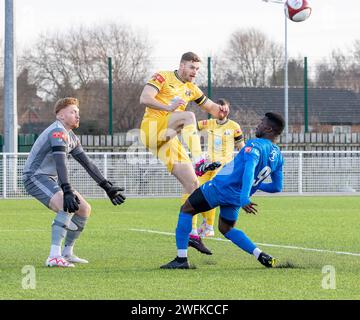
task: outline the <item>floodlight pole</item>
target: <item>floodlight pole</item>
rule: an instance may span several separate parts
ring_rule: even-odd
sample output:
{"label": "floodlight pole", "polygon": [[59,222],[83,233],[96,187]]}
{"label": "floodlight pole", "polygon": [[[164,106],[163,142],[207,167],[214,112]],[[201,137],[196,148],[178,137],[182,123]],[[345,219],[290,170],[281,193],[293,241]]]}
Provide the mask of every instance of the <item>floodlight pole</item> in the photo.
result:
{"label": "floodlight pole", "polygon": [[[208,98],[211,99],[212,99],[212,89],[211,72],[211,57],[208,57],[207,63],[208,77]],[[208,119],[212,118],[211,117],[211,115],[209,112],[208,114]]]}
{"label": "floodlight pole", "polygon": [[288,20],[285,14],[284,13],[285,21],[285,57],[284,78],[284,106],[285,128],[285,148],[287,148],[287,145],[289,141],[288,137],[289,133],[288,118],[288,49],[287,24],[287,20]]}
{"label": "floodlight pole", "polygon": [[5,35],[4,58],[4,152],[17,153],[18,149],[17,132],[18,132],[17,123],[18,125],[17,116],[17,101],[16,78],[15,37],[15,25],[14,2],[13,0],[5,0]]}
{"label": "floodlight pole", "polygon": [[[284,130],[285,136],[285,149],[287,149],[289,140],[289,136],[288,115],[288,47],[287,26],[287,18],[285,13],[284,11],[285,25],[285,55],[284,76],[284,114],[285,126]],[[265,2],[270,2],[279,4],[283,4],[287,1],[285,0],[262,0]]]}

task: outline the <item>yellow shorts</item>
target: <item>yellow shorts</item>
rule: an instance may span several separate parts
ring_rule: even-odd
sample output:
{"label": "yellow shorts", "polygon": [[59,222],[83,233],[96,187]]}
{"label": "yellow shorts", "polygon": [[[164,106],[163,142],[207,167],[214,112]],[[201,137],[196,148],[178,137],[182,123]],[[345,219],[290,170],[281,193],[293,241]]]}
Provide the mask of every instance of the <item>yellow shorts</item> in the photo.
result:
{"label": "yellow shorts", "polygon": [[169,172],[172,172],[175,163],[192,163],[185,149],[179,140],[177,136],[169,140],[165,139],[165,133],[168,128],[168,121],[170,114],[165,117],[155,118],[144,118],[141,124],[140,129],[141,131],[140,138],[142,142],[146,147],[150,151],[165,164]]}

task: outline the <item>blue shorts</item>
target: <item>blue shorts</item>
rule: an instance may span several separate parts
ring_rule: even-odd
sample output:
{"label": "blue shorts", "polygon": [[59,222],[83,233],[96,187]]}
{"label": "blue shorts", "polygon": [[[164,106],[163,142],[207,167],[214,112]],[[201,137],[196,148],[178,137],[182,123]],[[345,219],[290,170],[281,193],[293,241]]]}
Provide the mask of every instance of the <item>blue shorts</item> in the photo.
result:
{"label": "blue shorts", "polygon": [[241,207],[232,205],[232,204],[227,203],[225,199],[220,199],[218,194],[214,188],[211,182],[212,181],[209,181],[202,185],[200,188],[206,200],[212,208],[218,207],[219,205],[220,209],[220,217],[230,221],[237,221],[239,213]]}

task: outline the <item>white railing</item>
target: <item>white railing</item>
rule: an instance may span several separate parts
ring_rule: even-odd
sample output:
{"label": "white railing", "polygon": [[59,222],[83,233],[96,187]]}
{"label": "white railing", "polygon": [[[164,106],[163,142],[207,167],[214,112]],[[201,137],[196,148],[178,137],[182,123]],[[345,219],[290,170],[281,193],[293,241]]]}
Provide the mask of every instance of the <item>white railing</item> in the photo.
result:
{"label": "white railing", "polygon": [[[360,151],[282,151],[285,159],[284,172],[284,192],[299,194],[308,193],[339,193],[360,192]],[[125,186],[127,197],[178,197],[182,191],[181,185],[173,176],[168,173],[164,165],[149,153],[145,152],[122,152],[120,153],[88,153],[88,155],[95,163],[107,178],[120,186]],[[0,153],[0,198],[29,198],[22,183],[22,172],[28,153],[13,154],[9,153]],[[69,174],[72,185],[85,196],[95,198],[100,198],[105,196],[103,192],[76,161],[69,157]]]}

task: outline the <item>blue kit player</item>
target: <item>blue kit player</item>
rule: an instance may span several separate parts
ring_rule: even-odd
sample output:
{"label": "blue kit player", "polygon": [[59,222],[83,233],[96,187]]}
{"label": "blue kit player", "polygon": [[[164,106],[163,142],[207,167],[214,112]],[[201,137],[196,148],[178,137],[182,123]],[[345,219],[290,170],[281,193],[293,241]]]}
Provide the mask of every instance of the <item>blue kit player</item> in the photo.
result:
{"label": "blue kit player", "polygon": [[[256,204],[250,200],[251,195],[260,190],[270,193],[281,192],[283,182],[283,158],[278,146],[274,144],[276,140],[282,132],[285,124],[282,116],[276,113],[268,112],[256,128],[256,138],[248,140],[245,146],[232,161],[225,165],[221,171],[210,181],[204,184],[193,192],[181,208],[176,229],[176,235],[177,257],[172,261],[162,266],[162,269],[190,269],[187,256],[189,236],[192,228],[192,219],[193,215],[204,212],[216,207],[220,206],[219,231],[241,249],[254,256],[263,265],[270,268],[275,266],[276,260],[271,256],[263,252],[248,238],[244,232],[234,227],[241,207],[248,214],[257,214]],[[270,184],[263,181],[270,175],[271,179]]]}

